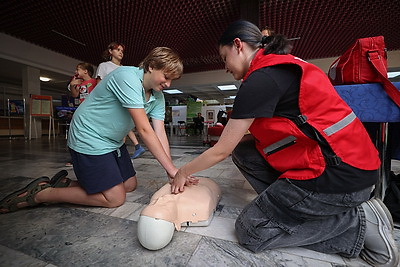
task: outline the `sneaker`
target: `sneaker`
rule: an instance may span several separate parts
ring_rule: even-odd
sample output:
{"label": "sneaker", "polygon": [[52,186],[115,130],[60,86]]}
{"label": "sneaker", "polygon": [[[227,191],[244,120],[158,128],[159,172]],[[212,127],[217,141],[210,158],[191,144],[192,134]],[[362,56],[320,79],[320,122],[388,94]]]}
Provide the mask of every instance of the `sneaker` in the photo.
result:
{"label": "sneaker", "polygon": [[134,159],[142,155],[145,151],[145,150],[141,145],[140,148],[135,150],[134,154],[130,157],[133,159]]}
{"label": "sneaker", "polygon": [[364,246],[359,256],[365,261],[373,266],[397,266],[399,259],[398,249],[393,238],[393,221],[391,215],[380,199],[374,198],[361,204],[364,210],[366,221],[366,230]]}
{"label": "sneaker", "polygon": [[65,167],[73,167],[73,164],[71,162],[67,162],[65,165]]}

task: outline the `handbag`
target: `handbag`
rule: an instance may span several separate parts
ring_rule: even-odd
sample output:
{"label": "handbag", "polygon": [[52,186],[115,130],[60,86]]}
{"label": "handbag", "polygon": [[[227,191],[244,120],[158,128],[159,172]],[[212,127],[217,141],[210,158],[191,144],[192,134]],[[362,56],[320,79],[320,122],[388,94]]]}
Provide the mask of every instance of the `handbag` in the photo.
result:
{"label": "handbag", "polygon": [[333,62],[329,69],[328,76],[333,85],[369,83],[381,83],[382,86],[391,99],[400,107],[400,91],[387,79],[387,55],[383,36],[377,36],[375,37],[371,37],[358,39],[345,53]]}

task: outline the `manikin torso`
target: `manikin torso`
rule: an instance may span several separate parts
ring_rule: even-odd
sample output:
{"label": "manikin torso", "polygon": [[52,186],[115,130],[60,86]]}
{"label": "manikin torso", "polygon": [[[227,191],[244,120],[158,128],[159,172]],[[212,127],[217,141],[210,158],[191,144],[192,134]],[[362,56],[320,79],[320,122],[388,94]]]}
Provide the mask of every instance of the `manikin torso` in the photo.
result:
{"label": "manikin torso", "polygon": [[148,249],[153,250],[161,249],[169,243],[172,238],[175,229],[179,231],[182,225],[189,226],[207,226],[210,222],[217,205],[221,197],[221,192],[219,186],[212,180],[208,178],[200,178],[198,184],[186,187],[184,192],[177,194],[171,194],[171,188],[170,184],[166,184],[153,195],[148,206],[143,209],[139,218],[138,225],[138,237],[141,244]]}

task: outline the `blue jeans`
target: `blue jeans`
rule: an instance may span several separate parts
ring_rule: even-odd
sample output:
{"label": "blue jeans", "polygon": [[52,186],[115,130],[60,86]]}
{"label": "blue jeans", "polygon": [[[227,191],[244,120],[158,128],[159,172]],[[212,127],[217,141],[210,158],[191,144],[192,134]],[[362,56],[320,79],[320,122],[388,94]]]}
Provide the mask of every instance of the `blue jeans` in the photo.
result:
{"label": "blue jeans", "polygon": [[237,219],[235,226],[238,239],[241,245],[254,252],[258,252],[268,249],[287,247],[302,247],[325,253],[332,253],[351,258],[358,256],[364,244],[366,225],[364,212],[360,204],[369,199],[372,188],[367,188],[358,192],[335,194],[318,193],[304,189],[294,184],[288,179],[277,179],[279,173],[272,169],[256,149],[254,141],[250,137],[249,140],[243,140],[235,149],[232,156],[234,162],[259,195],[249,204],[245,207]]}

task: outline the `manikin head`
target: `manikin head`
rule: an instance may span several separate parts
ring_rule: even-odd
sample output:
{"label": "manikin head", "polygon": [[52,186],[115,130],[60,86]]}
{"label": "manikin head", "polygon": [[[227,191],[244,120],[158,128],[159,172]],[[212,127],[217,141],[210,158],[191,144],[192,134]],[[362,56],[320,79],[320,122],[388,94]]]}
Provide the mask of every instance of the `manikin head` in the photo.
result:
{"label": "manikin head", "polygon": [[184,192],[177,194],[171,194],[171,184],[166,184],[153,195],[148,206],[143,209],[139,218],[138,225],[138,237],[141,244],[146,248],[152,250],[157,250],[166,246],[171,240],[175,229],[179,231],[182,224],[187,224],[203,222],[207,221],[212,216],[221,197],[221,192],[219,187],[215,182],[208,178],[200,178],[198,184],[186,187]]}

